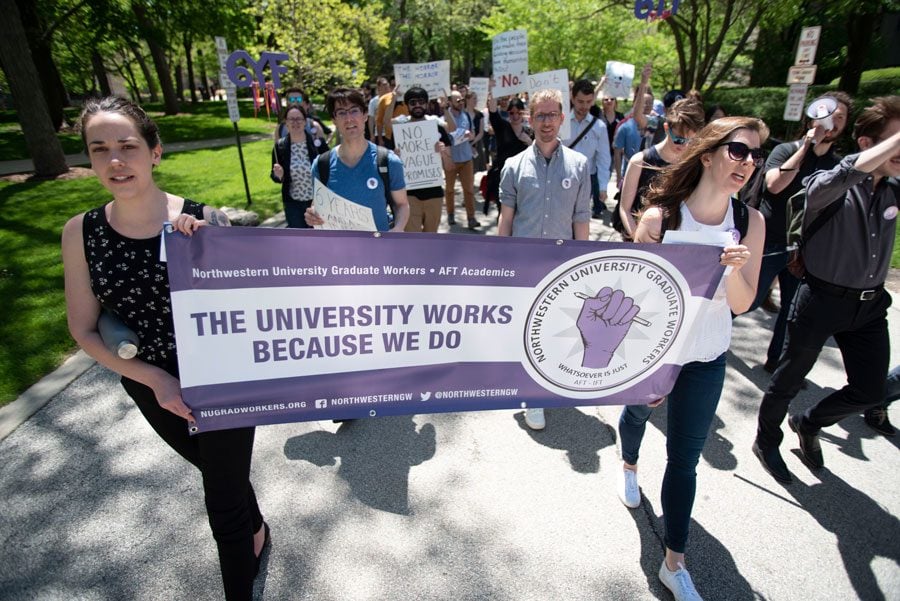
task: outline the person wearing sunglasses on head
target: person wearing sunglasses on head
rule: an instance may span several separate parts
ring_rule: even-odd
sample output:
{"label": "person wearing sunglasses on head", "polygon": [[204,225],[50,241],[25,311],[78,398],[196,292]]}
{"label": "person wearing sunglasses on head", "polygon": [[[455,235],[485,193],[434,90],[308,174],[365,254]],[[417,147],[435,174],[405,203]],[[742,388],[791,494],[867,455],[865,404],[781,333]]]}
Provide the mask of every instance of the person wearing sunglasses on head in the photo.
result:
{"label": "person wearing sunglasses on head", "polygon": [[792,477],[778,449],[783,439],[782,425],[792,399],[796,396],[825,343],[833,336],[841,352],[848,384],[823,398],[803,412],[790,417],[787,424],[798,436],[801,459],[813,470],[825,467],[818,436],[820,430],[852,415],[883,405],[891,351],[886,312],[893,299],[883,286],[890,266],[896,229],[900,180],[900,95],[878,98],[857,117],[852,134],[861,152],[845,157],[833,169],[816,172],[807,179],[804,227],[819,226],[799,249],[806,271],[796,292],[788,321],[786,341],[759,409],[757,437],[751,448],[766,470],[779,482],[791,483]]}
{"label": "person wearing sunglasses on head", "polygon": [[[307,116],[305,120],[305,130],[307,135],[311,136],[311,140],[321,140],[319,146],[324,144],[326,150],[331,141],[332,129],[326,126],[315,116],[312,105],[307,95],[302,89],[295,87],[285,88],[283,96],[286,102],[286,106],[291,105],[300,105],[304,110]],[[275,130],[275,142],[289,134],[289,127],[282,114],[278,124]]]}
{"label": "person wearing sunglasses on head", "polygon": [[[734,242],[722,249],[719,264],[727,267],[715,293],[693,325],[682,355],[685,362],[667,399],[666,467],[661,490],[661,498],[665,535],[665,556],[658,574],[664,585],[672,591],[677,600],[701,600],[685,567],[685,553],[697,484],[696,467],[705,444],[724,384],[726,357],[731,338],[732,314],[746,311],[754,299],[764,233],[764,221],[759,212],[732,199],[762,163],[762,144],[768,135],[768,127],[759,118],[731,117],[706,125],[685,149],[681,160],[667,169],[651,184],[645,200],[648,206],[639,219],[634,238],[639,243],[661,243],[666,230],[730,233]],[[637,481],[637,465],[640,446],[652,408],[647,405],[629,405],[623,410],[619,423],[623,467],[616,492],[629,509],[640,506],[641,496]]]}
{"label": "person wearing sunglasses on head", "polygon": [[272,164],[270,176],[273,181],[281,184],[283,205],[288,228],[308,228],[304,218],[305,210],[311,206],[314,188],[310,167],[318,155],[328,151],[328,146],[320,138],[316,138],[306,133],[307,114],[302,105],[291,103],[285,110],[284,120],[288,127],[288,134],[277,141],[272,151]]}
{"label": "person wearing sunglasses on head", "polygon": [[800,282],[787,268],[789,257],[786,235],[786,206],[789,199],[803,188],[805,179],[817,171],[833,169],[839,162],[841,157],[835,152],[834,145],[845,129],[852,106],[851,98],[843,92],[832,92],[825,95],[837,101],[837,108],[831,116],[830,128],[821,120],[808,120],[807,129],[800,140],[780,144],[770,153],[765,166],[764,184],[759,193],[759,209],[766,221],[766,234],[763,257],[756,297],[750,311],[754,310],[764,302],[774,279],[778,278],[781,301],[763,369],[770,373],[774,371],[783,347],[790,305]]}
{"label": "person wearing sunglasses on head", "polygon": [[702,104],[692,99],[685,98],[678,101],[669,109],[667,120],[662,124],[665,136],[661,142],[633,155],[629,161],[621,188],[620,199],[612,223],[614,228],[621,233],[624,240],[629,241],[633,239],[636,226],[634,215],[640,212],[643,206],[643,198],[651,182],[663,168],[678,161],[683,154],[689,142],[704,125],[704,112]]}

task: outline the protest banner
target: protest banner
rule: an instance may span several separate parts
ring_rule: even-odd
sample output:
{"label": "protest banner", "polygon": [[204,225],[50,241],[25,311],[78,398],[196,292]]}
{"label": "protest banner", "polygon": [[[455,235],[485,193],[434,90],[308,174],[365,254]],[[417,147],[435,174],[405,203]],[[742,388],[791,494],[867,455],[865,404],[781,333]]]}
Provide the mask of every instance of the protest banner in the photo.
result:
{"label": "protest banner", "polygon": [[328,187],[321,184],[318,180],[314,180],[314,191],[313,206],[325,223],[320,226],[316,226],[317,229],[332,230],[373,231],[377,230],[372,209],[347,199],[331,191]]}
{"label": "protest banner", "polygon": [[440,154],[435,151],[435,144],[440,140],[436,120],[428,119],[414,122],[399,123],[393,124],[394,139],[404,166],[404,175],[407,189],[412,190],[444,185],[444,178]]}
{"label": "protest banner", "polygon": [[528,57],[527,30],[512,30],[494,36],[492,43],[493,76],[494,80],[493,93],[495,97],[499,97],[517,93],[527,91]]}
{"label": "protest banner", "polygon": [[425,89],[431,99],[448,95],[450,88],[450,60],[444,60],[424,63],[394,64],[394,72],[398,93],[402,94],[411,87],[418,86]]}
{"label": "protest banner", "polygon": [[487,98],[489,91],[489,78],[477,77],[471,77],[469,81],[469,90],[477,95],[476,109],[481,110],[485,110],[487,103]]}
{"label": "protest banner", "polygon": [[407,234],[204,227],[190,237],[174,234],[165,237],[183,399],[191,408],[200,431],[284,422],[510,408],[648,403],[668,394],[680,369],[683,349],[692,327],[714,295],[723,272],[719,247],[614,243],[467,236],[448,234]]}
{"label": "protest banner", "polygon": [[530,99],[536,91],[543,89],[555,89],[560,91],[562,95],[562,114],[564,118],[560,130],[559,137],[564,140],[570,137],[571,133],[571,125],[569,117],[570,97],[568,74],[567,69],[563,69],[528,75],[528,90]]}
{"label": "protest banner", "polygon": [[634,79],[635,67],[633,64],[624,63],[616,61],[607,61],[605,73],[606,79],[603,91],[605,97],[614,97],[620,99],[626,99],[631,97],[631,87]]}

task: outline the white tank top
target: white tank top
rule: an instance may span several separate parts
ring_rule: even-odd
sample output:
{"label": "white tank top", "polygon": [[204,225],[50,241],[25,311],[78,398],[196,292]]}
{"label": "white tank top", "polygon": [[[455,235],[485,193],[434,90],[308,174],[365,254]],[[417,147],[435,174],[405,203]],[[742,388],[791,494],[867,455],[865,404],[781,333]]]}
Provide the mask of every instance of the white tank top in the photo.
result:
{"label": "white tank top", "polygon": [[[702,300],[697,317],[682,352],[682,359],[684,363],[696,361],[708,362],[716,358],[729,348],[731,338],[732,322],[731,311],[726,299],[725,280],[724,274],[711,300]],[[681,223],[679,231],[730,231],[735,229],[732,204],[729,200],[726,214],[722,222],[716,225],[701,224],[695,220],[686,204],[682,203],[680,207]]]}

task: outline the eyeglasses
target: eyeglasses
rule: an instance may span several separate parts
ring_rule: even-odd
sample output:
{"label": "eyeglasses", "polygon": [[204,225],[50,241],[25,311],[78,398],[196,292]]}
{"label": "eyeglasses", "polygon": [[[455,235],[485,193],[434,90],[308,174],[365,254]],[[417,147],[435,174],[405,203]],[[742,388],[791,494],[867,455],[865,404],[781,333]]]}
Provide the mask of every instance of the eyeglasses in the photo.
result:
{"label": "eyeglasses", "polygon": [[409,100],[406,104],[410,107],[419,106],[427,106],[428,102],[427,100],[416,98],[414,98]]}
{"label": "eyeglasses", "polygon": [[554,121],[560,117],[560,112],[551,112],[549,113],[538,113],[534,115],[534,119],[538,122],[542,123],[550,121]]}
{"label": "eyeglasses", "polygon": [[743,142],[733,141],[728,142],[724,142],[713,147],[716,148],[723,146],[727,146],[727,152],[731,160],[741,162],[745,161],[749,154],[752,158],[753,164],[758,167],[762,165],[764,160],[764,151],[760,148],[751,148]]}
{"label": "eyeglasses", "polygon": [[287,122],[297,124],[305,122],[304,118],[300,117],[298,118],[287,118],[286,120]]}
{"label": "eyeglasses", "polygon": [[303,97],[301,96],[289,96],[287,100],[291,103],[302,103],[303,101]]}
{"label": "eyeglasses", "polygon": [[358,118],[364,113],[359,107],[355,107],[347,110],[341,110],[335,111],[334,116],[335,119]]}
{"label": "eyeglasses", "polygon": [[670,138],[674,144],[679,145],[684,145],[690,142],[692,138],[676,135],[673,133],[671,127],[667,127],[667,133]]}

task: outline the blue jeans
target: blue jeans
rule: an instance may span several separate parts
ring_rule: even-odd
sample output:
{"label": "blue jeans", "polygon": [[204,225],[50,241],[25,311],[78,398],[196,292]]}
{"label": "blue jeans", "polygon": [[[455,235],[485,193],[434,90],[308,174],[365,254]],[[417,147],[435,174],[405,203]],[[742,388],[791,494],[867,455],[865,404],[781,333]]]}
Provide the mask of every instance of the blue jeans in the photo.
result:
{"label": "blue jeans", "polygon": [[790,273],[786,267],[789,259],[789,252],[781,245],[774,245],[765,247],[761,263],[756,297],[748,311],[752,311],[759,307],[766,298],[773,280],[778,277],[781,296],[781,305],[773,329],[773,335],[768,348],[766,364],[774,368],[783,349],[790,306],[800,281]]}
{"label": "blue jeans", "polygon": [[311,206],[312,201],[283,201],[286,222],[288,228],[297,228],[304,229],[312,227],[305,222],[305,210]]}
{"label": "blue jeans", "polygon": [[[724,353],[710,362],[694,362],[684,365],[666,402],[667,412],[667,462],[661,493],[666,547],[678,553],[684,552],[688,536],[689,525],[696,489],[696,466],[706,441],[724,384],[726,357]],[[623,460],[630,464],[637,464],[640,446],[652,409],[644,405],[630,405],[625,407],[620,417],[619,428]]]}

